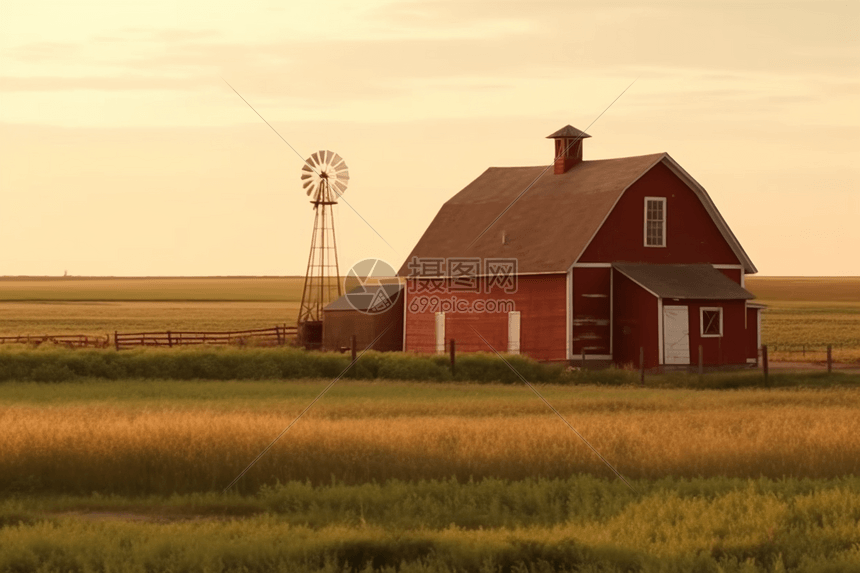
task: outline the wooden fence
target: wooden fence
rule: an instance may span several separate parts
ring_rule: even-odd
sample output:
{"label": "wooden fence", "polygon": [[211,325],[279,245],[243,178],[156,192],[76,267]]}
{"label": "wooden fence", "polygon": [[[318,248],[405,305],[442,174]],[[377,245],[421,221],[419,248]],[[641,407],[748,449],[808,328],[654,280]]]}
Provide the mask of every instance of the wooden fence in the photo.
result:
{"label": "wooden fence", "polygon": [[124,333],[114,332],[114,346],[118,350],[141,346],[171,347],[178,346],[207,344],[220,345],[230,344],[239,345],[271,346],[288,344],[296,338],[297,328],[293,326],[280,325],[271,328],[251,330],[222,332],[203,332],[177,331],[134,333]]}
{"label": "wooden fence", "polygon": [[71,347],[86,347],[105,348],[110,345],[110,335],[101,336],[85,335],[20,335],[18,336],[12,336],[0,337],[0,344],[13,343],[39,345],[45,343],[51,343]]}

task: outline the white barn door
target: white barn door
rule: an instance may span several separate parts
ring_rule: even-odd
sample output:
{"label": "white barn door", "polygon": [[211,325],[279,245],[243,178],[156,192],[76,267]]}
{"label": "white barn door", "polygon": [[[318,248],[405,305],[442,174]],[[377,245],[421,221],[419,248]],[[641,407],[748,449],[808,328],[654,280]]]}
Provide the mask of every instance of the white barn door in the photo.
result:
{"label": "white barn door", "polygon": [[689,321],[688,306],[663,306],[664,346],[664,364],[690,364]]}

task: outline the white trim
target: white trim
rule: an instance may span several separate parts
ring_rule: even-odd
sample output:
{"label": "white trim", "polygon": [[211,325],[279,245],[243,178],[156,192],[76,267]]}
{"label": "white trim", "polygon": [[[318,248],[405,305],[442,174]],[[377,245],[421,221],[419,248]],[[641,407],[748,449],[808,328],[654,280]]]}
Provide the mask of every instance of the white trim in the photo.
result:
{"label": "white trim", "polygon": [[619,193],[609,210],[606,213],[589,240],[581,250],[574,260],[574,264],[579,264],[577,262],[588,248],[605,223],[608,218],[615,208],[620,200],[629,188],[637,182],[655,166],[666,158],[669,155],[663,152],[653,163],[648,166],[632,181]]}
{"label": "white trim", "polygon": [[[445,312],[436,312],[434,319],[434,341],[436,349],[436,354],[445,354]],[[441,338],[441,344],[439,343]]]}
{"label": "white trim", "polygon": [[614,321],[613,318],[614,296],[613,298],[614,290],[613,279],[614,273],[614,269],[610,269],[610,281],[609,304],[610,308],[609,329],[609,346],[610,356],[614,355],[613,344],[613,325]]}
{"label": "white trim", "polygon": [[755,358],[747,358],[746,362],[749,364],[755,364],[757,363],[757,359]]}
{"label": "white trim", "polygon": [[743,266],[739,264],[712,264],[712,266],[716,269],[734,269],[743,270]]}
{"label": "white trim", "polygon": [[[434,279],[452,279],[463,278],[464,275],[451,276],[445,275],[411,275],[410,276],[402,277],[406,280],[419,279],[425,280]],[[516,276],[526,276],[549,275],[563,275],[566,271],[554,271],[532,272],[521,272],[517,270]],[[498,275],[482,274],[476,274],[474,275],[468,275],[468,277],[480,278],[497,276]],[[605,266],[611,266],[609,263]]]}
{"label": "white trim", "polygon": [[407,335],[406,337],[408,310],[407,298],[408,294],[408,283],[404,283],[403,288],[404,303],[403,320],[402,347],[402,351],[407,351],[406,345]]}
{"label": "white trim", "polygon": [[662,298],[658,296],[658,365],[663,365],[664,361],[664,356],[663,358],[664,351],[663,328],[663,303]]}
{"label": "white trim", "polygon": [[571,266],[566,275],[566,334],[566,354],[568,359],[572,358],[572,310],[573,288],[573,269]]}
{"label": "white trim", "polygon": [[575,268],[603,268],[612,267],[612,263],[576,263],[576,262],[571,265],[570,269]]}
{"label": "white trim", "polygon": [[580,296],[587,298],[606,298],[609,296],[606,294],[583,294]]}
{"label": "white trim", "polygon": [[508,332],[507,353],[512,354],[520,354],[521,350],[521,311],[512,311],[508,313]]}
{"label": "white trim", "polygon": [[761,308],[756,308],[757,312],[757,352],[762,347],[761,340]]}
{"label": "white trim", "polygon": [[[650,248],[665,248],[667,245],[666,229],[667,225],[667,197],[644,197],[643,220],[643,246]],[[662,216],[661,244],[649,245],[647,240],[648,224],[648,205],[649,201],[656,201],[662,203]]]}
{"label": "white trim", "polygon": [[[594,354],[586,354],[585,357],[586,360],[612,360],[612,354],[602,354],[598,355]],[[582,359],[582,355],[577,355],[571,359],[574,361]]]}
{"label": "white trim", "polygon": [[758,271],[721,215],[710,197],[703,187],[694,179],[673,159],[666,152],[661,160],[664,161],[668,168],[672,171],[696,193],[706,210],[711,216],[721,233],[738,259],[747,271],[751,274],[757,273]]}
{"label": "white trim", "polygon": [[741,268],[740,271],[740,286],[745,289],[745,274],[746,274],[743,268]]}
{"label": "white trim", "polygon": [[[723,337],[723,307],[703,307],[699,307],[700,315],[699,319],[700,327],[700,338],[718,338]],[[719,314],[719,334],[705,334],[704,327],[703,315],[705,311],[717,311]]]}

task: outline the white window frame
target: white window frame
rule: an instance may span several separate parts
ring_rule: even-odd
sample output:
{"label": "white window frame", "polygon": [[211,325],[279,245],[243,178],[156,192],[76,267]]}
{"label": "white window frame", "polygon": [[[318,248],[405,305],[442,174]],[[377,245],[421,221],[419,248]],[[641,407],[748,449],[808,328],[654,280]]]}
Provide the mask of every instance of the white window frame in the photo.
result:
{"label": "white window frame", "polygon": [[[643,247],[662,248],[666,247],[667,241],[666,232],[667,210],[667,201],[666,197],[644,197],[643,222]],[[663,243],[648,245],[648,207],[649,201],[656,201],[662,203],[662,212],[663,214],[661,235]]]}
{"label": "white window frame", "polygon": [[[700,307],[700,336],[703,338],[717,338],[723,336],[723,311],[722,307]],[[705,327],[704,320],[704,311],[714,311],[718,312],[719,322],[719,334],[706,334],[704,331]]]}

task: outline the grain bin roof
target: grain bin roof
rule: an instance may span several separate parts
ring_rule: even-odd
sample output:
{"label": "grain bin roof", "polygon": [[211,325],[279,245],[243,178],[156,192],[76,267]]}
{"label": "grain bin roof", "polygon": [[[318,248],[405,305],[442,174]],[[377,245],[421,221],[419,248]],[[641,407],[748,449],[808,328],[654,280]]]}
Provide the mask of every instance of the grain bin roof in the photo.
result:
{"label": "grain bin roof", "polygon": [[[409,262],[414,258],[453,258],[458,257],[499,258],[516,258],[519,274],[565,272],[575,263],[602,225],[625,190],[658,163],[663,162],[693,190],[748,273],[755,273],[756,269],[702,187],[666,153],[602,160],[582,161],[565,173],[555,175],[544,166],[526,167],[490,168],[444,204],[398,272],[400,276],[410,276]],[[475,239],[489,227],[479,239]]]}
{"label": "grain bin roof", "polygon": [[709,264],[653,264],[631,263],[614,263],[613,267],[636,283],[657,296],[664,298],[722,300],[748,300],[756,297]]}

